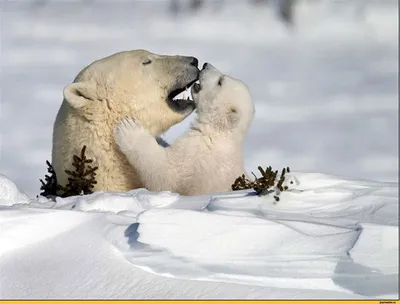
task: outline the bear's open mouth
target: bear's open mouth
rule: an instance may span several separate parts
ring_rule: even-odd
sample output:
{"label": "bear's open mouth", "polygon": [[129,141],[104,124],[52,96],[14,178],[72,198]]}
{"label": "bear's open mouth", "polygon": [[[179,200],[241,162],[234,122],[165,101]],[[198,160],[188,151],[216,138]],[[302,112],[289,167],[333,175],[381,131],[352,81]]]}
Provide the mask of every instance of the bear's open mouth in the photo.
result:
{"label": "bear's open mouth", "polygon": [[193,110],[195,108],[195,104],[190,95],[190,87],[198,80],[196,79],[186,85],[186,87],[182,88],[175,89],[171,92],[168,95],[168,102],[171,107],[179,112],[187,110],[190,108]]}

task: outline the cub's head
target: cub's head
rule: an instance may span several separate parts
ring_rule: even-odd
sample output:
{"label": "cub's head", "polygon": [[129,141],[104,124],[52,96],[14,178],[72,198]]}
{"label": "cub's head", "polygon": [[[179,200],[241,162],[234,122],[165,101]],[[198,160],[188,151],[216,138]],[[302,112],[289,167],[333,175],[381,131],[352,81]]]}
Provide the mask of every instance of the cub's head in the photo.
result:
{"label": "cub's head", "polygon": [[199,77],[199,83],[195,83],[192,88],[191,92],[198,111],[198,121],[203,124],[210,126],[214,129],[223,132],[233,133],[236,135],[245,135],[254,115],[254,107],[249,90],[245,84],[241,81],[232,77],[223,74],[217,69],[209,63],[205,63]]}
{"label": "cub's head", "polygon": [[76,114],[81,116],[90,122],[108,123],[111,119],[110,125],[121,118],[127,116],[132,116],[139,120],[149,131],[155,135],[162,133],[175,124],[180,122],[195,110],[195,105],[192,100],[175,98],[178,94],[189,88],[199,77],[198,60],[193,57],[157,55],[144,50],[135,50],[117,53],[94,62],[80,72],[72,84],[68,85],[64,90],[64,100],[74,109]]}

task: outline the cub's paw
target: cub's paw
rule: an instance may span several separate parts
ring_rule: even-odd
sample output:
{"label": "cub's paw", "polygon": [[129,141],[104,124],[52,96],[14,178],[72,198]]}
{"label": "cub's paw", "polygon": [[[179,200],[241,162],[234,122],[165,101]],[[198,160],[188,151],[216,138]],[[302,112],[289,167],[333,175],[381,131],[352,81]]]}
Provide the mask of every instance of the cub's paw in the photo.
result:
{"label": "cub's paw", "polygon": [[124,150],[134,142],[140,134],[145,134],[146,132],[145,130],[139,122],[133,118],[125,117],[118,122],[114,130],[114,137],[117,144]]}

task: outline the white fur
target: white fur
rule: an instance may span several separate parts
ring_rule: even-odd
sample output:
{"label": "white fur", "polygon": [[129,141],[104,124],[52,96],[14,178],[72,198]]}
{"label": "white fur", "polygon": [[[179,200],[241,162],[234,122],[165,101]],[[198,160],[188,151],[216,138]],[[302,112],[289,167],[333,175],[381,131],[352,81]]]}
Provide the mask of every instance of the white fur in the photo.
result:
{"label": "white fur", "polygon": [[[92,159],[99,168],[97,172],[95,191],[125,191],[143,186],[134,170],[116,146],[113,136],[113,132],[116,122],[126,116],[135,116],[151,135],[158,136],[172,126],[186,118],[194,109],[175,111],[168,106],[166,101],[169,89],[176,84],[177,79],[185,79],[194,75],[198,76],[198,69],[190,64],[191,57],[156,55],[144,50],[136,50],[117,53],[108,57],[96,61],[81,71],[72,83],[64,89],[64,99],[55,121],[53,135],[52,164],[56,172],[59,183],[64,186],[67,182],[66,168],[71,170],[72,158],[74,154],[79,155],[83,145],[87,146],[87,156]],[[150,59],[152,64],[146,64]]]}
{"label": "white fur", "polygon": [[192,87],[192,95],[197,107],[198,117],[186,134],[168,147],[162,147],[135,119],[125,118],[119,123],[115,131],[115,139],[121,150],[131,164],[137,171],[144,186],[151,191],[170,191],[186,195],[197,195],[231,190],[231,186],[236,178],[245,173],[242,148],[243,141],[254,114],[254,106],[248,89],[243,82],[223,74],[212,66],[208,64],[200,74],[201,91],[197,94]]}

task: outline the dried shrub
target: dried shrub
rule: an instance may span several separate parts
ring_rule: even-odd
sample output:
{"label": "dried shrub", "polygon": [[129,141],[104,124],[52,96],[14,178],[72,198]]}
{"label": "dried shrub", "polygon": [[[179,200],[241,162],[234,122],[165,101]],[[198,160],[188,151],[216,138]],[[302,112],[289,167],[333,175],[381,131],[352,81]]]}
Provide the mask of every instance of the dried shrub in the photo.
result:
{"label": "dried shrub", "polygon": [[265,195],[275,191],[276,195],[274,195],[275,201],[279,201],[279,196],[278,196],[280,192],[288,190],[288,186],[283,186],[285,179],[285,174],[290,172],[290,167],[283,168],[280,175],[277,181],[278,174],[278,170],[273,171],[271,165],[264,170],[261,166],[258,166],[258,169],[261,174],[261,177],[257,177],[252,171],[252,173],[255,178],[254,181],[248,180],[244,174],[236,179],[231,187],[233,191],[239,190],[250,189],[254,189],[257,195]]}
{"label": "dried shrub", "polygon": [[45,175],[45,182],[41,179],[40,178],[41,185],[40,190],[42,190],[43,191],[39,194],[46,197],[50,196],[57,195],[57,191],[59,190],[58,182],[57,181],[56,174],[53,167],[50,162],[46,160],[46,163],[48,167],[47,170],[50,175]]}
{"label": "dried shrub", "polygon": [[94,161],[87,158],[85,154],[86,150],[86,146],[83,146],[80,156],[74,155],[72,163],[74,170],[64,170],[68,176],[68,183],[64,186],[58,185],[56,174],[52,166],[49,161],[45,161],[48,167],[47,171],[51,175],[45,175],[45,182],[40,178],[41,185],[40,190],[42,190],[41,195],[46,197],[53,196],[67,197],[69,196],[84,195],[93,193],[94,186],[97,182],[95,178],[98,167],[92,167],[90,164]]}

